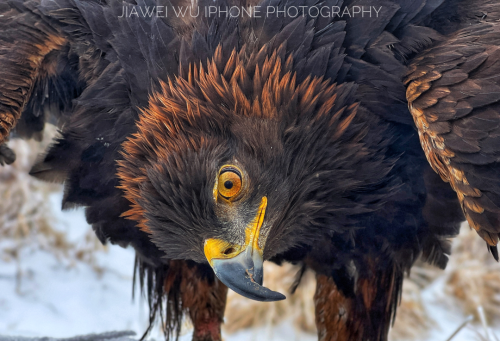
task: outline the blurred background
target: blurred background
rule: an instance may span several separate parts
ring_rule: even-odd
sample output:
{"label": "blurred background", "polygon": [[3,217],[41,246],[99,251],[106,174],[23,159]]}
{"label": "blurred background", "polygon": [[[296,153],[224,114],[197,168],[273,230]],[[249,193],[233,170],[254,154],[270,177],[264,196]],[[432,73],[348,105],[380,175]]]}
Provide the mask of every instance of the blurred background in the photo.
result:
{"label": "blurred background", "polygon": [[[56,129],[46,128],[43,143],[13,139],[8,144],[17,154],[17,160],[13,165],[0,167],[0,335],[65,337],[116,330],[133,330],[140,338],[148,323],[148,310],[144,299],[136,296],[132,301],[133,250],[111,245],[103,247],[85,221],[83,209],[61,212],[62,186],[41,182],[27,175],[38,154],[45,149]],[[391,340],[438,340],[442,341],[499,340],[500,334],[500,267],[488,253],[483,241],[464,223],[459,237],[454,240],[453,254],[446,270],[442,271],[419,263],[412,270],[410,277],[405,280],[402,300],[391,335]],[[247,340],[317,340],[315,333],[313,296],[315,288],[314,274],[307,272],[294,296],[288,293],[298,269],[290,265],[279,267],[273,264],[266,264],[264,285],[289,295],[287,300],[273,303],[261,303],[248,300],[230,291],[223,334],[226,341]],[[190,324],[186,322],[183,328],[181,341],[191,340]],[[150,339],[163,340],[160,328],[156,327],[150,335]]]}

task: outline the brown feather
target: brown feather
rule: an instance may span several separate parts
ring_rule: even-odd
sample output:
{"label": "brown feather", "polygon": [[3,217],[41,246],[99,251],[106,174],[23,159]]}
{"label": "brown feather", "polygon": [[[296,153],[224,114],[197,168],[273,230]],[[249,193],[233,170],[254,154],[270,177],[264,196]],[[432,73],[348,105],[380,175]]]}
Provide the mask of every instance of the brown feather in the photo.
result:
{"label": "brown feather", "polygon": [[[492,246],[497,245],[500,228],[497,204],[486,198],[486,194],[496,187],[477,188],[470,182],[466,171],[462,170],[461,164],[465,162],[493,163],[491,167],[499,166],[500,159],[494,155],[496,142],[491,132],[500,124],[500,117],[497,104],[500,99],[500,86],[493,80],[487,80],[487,70],[495,64],[497,47],[481,44],[479,36],[474,44],[463,45],[460,31],[440,45],[429,49],[413,62],[406,80],[408,84],[407,97],[409,108],[419,132],[420,141],[429,162],[434,170],[455,190],[460,201],[465,215],[471,226]],[[430,69],[445,70],[429,78]],[[440,67],[454,60],[456,68]],[[486,121],[481,119],[484,115],[488,115]],[[460,55],[465,57],[457,59]]]}

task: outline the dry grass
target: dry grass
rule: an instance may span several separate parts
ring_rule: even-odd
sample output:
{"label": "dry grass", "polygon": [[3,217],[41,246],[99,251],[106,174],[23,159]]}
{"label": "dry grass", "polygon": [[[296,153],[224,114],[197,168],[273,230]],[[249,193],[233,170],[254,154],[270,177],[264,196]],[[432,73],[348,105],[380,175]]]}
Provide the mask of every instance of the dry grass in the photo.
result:
{"label": "dry grass", "polygon": [[450,261],[449,267],[445,273],[446,279],[446,291],[460,302],[463,309],[467,314],[472,314],[479,319],[478,310],[479,306],[483,308],[487,320],[493,320],[500,317],[500,266],[486,250],[486,246],[484,241],[477,237],[476,233],[468,228],[463,228],[459,237],[454,245],[453,256]]}

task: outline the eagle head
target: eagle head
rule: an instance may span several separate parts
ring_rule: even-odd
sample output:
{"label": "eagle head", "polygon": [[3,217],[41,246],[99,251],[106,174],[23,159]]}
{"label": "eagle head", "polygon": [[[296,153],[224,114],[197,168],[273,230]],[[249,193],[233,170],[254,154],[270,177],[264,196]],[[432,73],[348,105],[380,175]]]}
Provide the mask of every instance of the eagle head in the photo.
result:
{"label": "eagle head", "polygon": [[350,84],[337,85],[320,77],[297,78],[292,57],[285,59],[275,52],[260,62],[256,54],[248,56],[234,51],[224,59],[219,48],[213,59],[205,64],[191,65],[176,78],[165,81],[150,97],[149,106],[143,109],[137,124],[138,131],[124,143],[118,173],[125,196],[131,203],[130,209],[123,215],[138,222],[138,226],[149,234],[153,242],[163,251],[168,259],[189,259],[210,264],[218,278],[235,291],[249,298],[264,301],[284,299],[283,295],[262,287],[264,261],[299,246],[312,247],[337,231],[342,234],[352,214],[362,212],[368,199],[359,199],[360,187],[379,180],[373,178],[373,172],[359,171],[355,165],[361,162],[384,177],[389,168],[376,158],[373,148],[383,148],[381,141],[365,141],[369,117],[358,118],[359,105],[353,100],[354,86]]}

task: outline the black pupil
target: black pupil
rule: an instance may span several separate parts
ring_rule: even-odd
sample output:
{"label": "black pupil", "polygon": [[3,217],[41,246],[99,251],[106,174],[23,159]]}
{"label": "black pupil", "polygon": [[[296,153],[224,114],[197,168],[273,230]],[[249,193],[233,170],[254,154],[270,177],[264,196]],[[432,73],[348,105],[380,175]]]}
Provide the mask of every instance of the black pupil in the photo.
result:
{"label": "black pupil", "polygon": [[225,186],[228,190],[229,189],[233,188],[233,182],[230,180],[226,180],[228,181],[224,182],[224,188]]}

